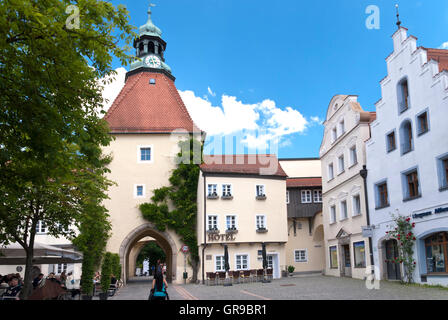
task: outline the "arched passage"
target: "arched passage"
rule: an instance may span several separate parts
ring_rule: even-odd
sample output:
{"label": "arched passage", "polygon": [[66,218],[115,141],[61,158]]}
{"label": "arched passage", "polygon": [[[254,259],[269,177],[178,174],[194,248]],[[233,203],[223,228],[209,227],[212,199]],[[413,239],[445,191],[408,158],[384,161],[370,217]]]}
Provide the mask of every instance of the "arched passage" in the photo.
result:
{"label": "arched passage", "polygon": [[158,231],[152,223],[146,223],[131,231],[121,244],[119,253],[122,266],[122,278],[125,283],[134,272],[130,267],[130,254],[132,249],[136,246],[141,246],[140,240],[149,237],[153,238],[164,251],[166,255],[167,272],[166,276],[168,282],[172,282],[176,276],[176,266],[178,250],[174,241],[168,232],[164,232]]}

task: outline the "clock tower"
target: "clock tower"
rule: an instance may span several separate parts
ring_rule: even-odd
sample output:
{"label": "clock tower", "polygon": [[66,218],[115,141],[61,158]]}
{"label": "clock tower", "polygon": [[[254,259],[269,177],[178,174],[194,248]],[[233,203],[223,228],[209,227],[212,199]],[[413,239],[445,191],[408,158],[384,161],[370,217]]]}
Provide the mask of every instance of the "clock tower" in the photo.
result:
{"label": "clock tower", "polygon": [[136,54],[139,59],[131,64],[129,75],[142,71],[148,71],[160,73],[164,73],[173,80],[175,79],[171,73],[171,69],[165,62],[164,54],[167,44],[162,38],[162,31],[156,26],[154,24],[151,17],[152,13],[150,4],[148,11],[148,21],[139,28],[139,37],[134,40],[134,47],[136,50]]}

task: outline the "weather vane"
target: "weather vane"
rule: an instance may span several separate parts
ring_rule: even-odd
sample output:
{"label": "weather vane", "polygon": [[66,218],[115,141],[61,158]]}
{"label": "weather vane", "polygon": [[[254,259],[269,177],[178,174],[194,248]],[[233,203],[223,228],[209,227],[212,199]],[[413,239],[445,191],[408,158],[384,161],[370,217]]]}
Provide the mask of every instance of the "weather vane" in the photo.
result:
{"label": "weather vane", "polygon": [[401,24],[400,18],[399,11],[399,6],[398,4],[394,5],[396,6],[397,16],[397,25],[399,29]]}

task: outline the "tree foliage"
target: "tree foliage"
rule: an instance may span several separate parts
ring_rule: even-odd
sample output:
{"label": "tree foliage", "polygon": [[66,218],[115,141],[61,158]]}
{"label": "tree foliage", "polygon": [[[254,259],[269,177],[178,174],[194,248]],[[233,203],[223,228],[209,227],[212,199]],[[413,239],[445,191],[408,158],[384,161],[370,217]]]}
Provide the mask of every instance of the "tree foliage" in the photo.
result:
{"label": "tree foliage", "polygon": [[[193,279],[195,282],[197,275],[197,268],[199,260],[199,256],[196,231],[197,207],[197,192],[200,168],[196,159],[198,155],[194,154],[194,150],[202,150],[202,145],[198,146],[201,143],[195,139],[191,138],[188,140],[179,142],[179,146],[181,151],[178,155],[178,165],[169,178],[170,186],[160,188],[153,191],[152,202],[140,205],[140,209],[144,218],[154,224],[158,230],[164,231],[168,228],[174,230],[185,244],[189,246],[190,250],[190,263],[194,271]],[[174,208],[170,211],[170,201]]]}
{"label": "tree foliage", "polygon": [[[98,113],[102,106],[102,90],[104,84],[96,80],[114,74],[112,67],[113,55],[125,65],[133,59],[127,52],[134,37],[133,27],[128,24],[128,13],[124,6],[115,7],[107,1],[85,0],[0,0],[0,244],[19,242],[26,251],[26,262],[24,298],[29,294],[34,243],[38,221],[45,221],[50,235],[73,237],[74,233],[73,226],[82,230],[99,228],[102,240],[108,226],[103,224],[107,213],[101,204],[110,183],[105,177],[110,158],[102,155],[102,147],[108,145],[111,139],[107,125]],[[79,10],[79,27],[72,28],[67,11],[68,6],[74,4]],[[91,262],[94,266],[98,257],[94,256]],[[94,225],[87,227],[87,220]]]}

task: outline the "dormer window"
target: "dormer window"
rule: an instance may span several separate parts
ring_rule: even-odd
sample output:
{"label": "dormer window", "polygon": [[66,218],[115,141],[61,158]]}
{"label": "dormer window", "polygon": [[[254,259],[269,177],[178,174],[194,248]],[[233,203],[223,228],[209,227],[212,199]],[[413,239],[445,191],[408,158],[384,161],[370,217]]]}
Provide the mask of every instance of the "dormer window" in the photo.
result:
{"label": "dormer window", "polygon": [[397,87],[399,113],[403,113],[404,112],[410,107],[410,102],[409,87],[407,78],[405,78],[398,83],[398,89]]}

